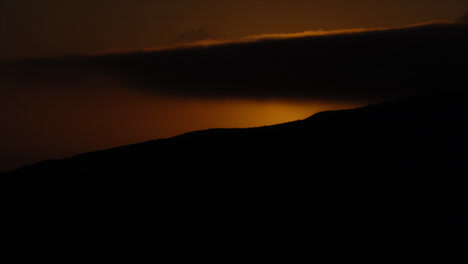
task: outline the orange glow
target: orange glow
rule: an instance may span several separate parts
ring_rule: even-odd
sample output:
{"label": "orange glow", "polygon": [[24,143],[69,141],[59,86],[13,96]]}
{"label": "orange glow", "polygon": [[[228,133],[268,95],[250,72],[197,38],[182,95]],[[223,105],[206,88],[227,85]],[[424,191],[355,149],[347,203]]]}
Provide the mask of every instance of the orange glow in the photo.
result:
{"label": "orange glow", "polygon": [[66,90],[29,89],[28,93],[18,93],[12,86],[0,100],[1,105],[0,120],[5,126],[0,133],[0,145],[2,150],[0,154],[0,171],[47,159],[61,158],[81,153],[174,136],[191,131],[213,128],[234,128],[255,127],[280,123],[306,118],[319,111],[355,107],[363,104],[357,103],[341,103],[302,101],[238,100],[201,99],[153,96],[117,88],[111,93],[106,89],[74,89]]}
{"label": "orange glow", "polygon": [[250,35],[236,39],[208,39],[190,43],[179,44],[164,46],[153,48],[146,48],[138,50],[126,49],[111,49],[101,52],[93,53],[90,55],[117,54],[122,53],[139,51],[142,52],[151,52],[178,49],[182,49],[198,47],[207,47],[219,45],[223,45],[254,42],[263,40],[282,39],[289,39],[307,37],[314,37],[349,34],[370,32],[392,30],[396,30],[424,26],[432,24],[446,24],[457,23],[449,20],[435,20],[428,22],[413,24],[397,27],[360,28],[354,28],[335,30],[310,30],[301,32],[291,33],[260,34]]}
{"label": "orange glow", "polygon": [[[368,29],[362,28],[353,28],[355,29],[332,30],[319,30],[290,33],[264,34],[250,35],[237,39],[208,39],[190,43],[178,44],[173,45],[154,48],[145,48],[138,51],[147,52],[161,51],[173,49],[180,49],[198,47],[206,47],[220,45],[224,45],[238,43],[246,43],[264,40],[273,39],[284,39],[305,37],[322,36],[334,35],[343,34],[350,34],[364,32],[368,32],[386,30],[390,28],[372,28]],[[129,49],[111,49],[106,51],[92,54],[92,55],[111,54],[115,54],[133,51]]]}
{"label": "orange glow", "polygon": [[241,0],[224,0],[220,1],[208,0],[195,1],[183,0],[136,1],[116,0],[110,4],[109,0],[92,0],[68,1],[48,0],[49,4],[45,4],[41,1],[25,0],[21,1],[1,1],[0,16],[5,22],[0,29],[2,44],[0,51],[0,59],[6,59],[50,56],[64,54],[87,54],[109,49],[138,50],[150,47],[157,47],[168,45],[182,33],[197,28],[204,27],[213,36],[218,38],[237,39],[250,35],[278,33],[301,32],[308,30],[326,29],[393,27],[437,19],[457,19],[468,9],[468,2],[463,0],[395,0],[387,1],[365,0],[352,1],[334,0],[316,0],[312,1],[298,0],[275,0],[263,1]]}

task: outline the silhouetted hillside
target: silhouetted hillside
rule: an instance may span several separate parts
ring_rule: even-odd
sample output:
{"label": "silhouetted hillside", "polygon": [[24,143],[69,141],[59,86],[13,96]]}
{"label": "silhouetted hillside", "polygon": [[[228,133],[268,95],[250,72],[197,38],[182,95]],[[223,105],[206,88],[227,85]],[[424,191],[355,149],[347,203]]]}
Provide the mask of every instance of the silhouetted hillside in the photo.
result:
{"label": "silhouetted hillside", "polygon": [[[58,240],[65,238],[98,248],[106,247],[123,250],[152,247],[151,241],[161,243],[157,250],[176,249],[184,252],[191,249],[208,255],[227,249],[267,247],[274,252],[292,246],[311,260],[354,261],[361,263],[467,263],[468,207],[465,185],[448,178],[449,170],[423,170],[430,168],[467,167],[468,101],[467,96],[441,96],[390,102],[357,109],[319,113],[305,120],[267,127],[246,129],[216,129],[190,133],[176,137],[82,155],[63,160],[44,162],[23,168],[9,175],[19,183],[4,185],[9,194],[3,209],[6,232],[12,243],[25,235],[38,238],[35,243],[42,243],[44,237]],[[344,173],[339,177],[328,175],[323,171],[338,169]],[[355,172],[370,169],[373,175],[365,178]],[[387,169],[395,173],[392,177],[384,176]],[[207,173],[214,173],[216,177],[206,179]],[[63,246],[60,250],[66,252],[67,244]],[[59,171],[59,177],[50,177]]]}
{"label": "silhouetted hillside", "polygon": [[310,169],[340,166],[364,169],[405,167],[410,168],[423,168],[468,167],[468,156],[466,152],[468,140],[468,99],[464,96],[442,96],[385,103],[352,110],[326,112],[317,114],[305,120],[267,127],[244,129],[215,129],[190,133],[168,139],[154,141],[81,155],[64,160],[44,162],[23,168],[17,172],[37,172],[67,168],[85,169],[106,168],[143,168],[157,171],[163,168],[188,168],[200,170],[211,168],[306,168]]}

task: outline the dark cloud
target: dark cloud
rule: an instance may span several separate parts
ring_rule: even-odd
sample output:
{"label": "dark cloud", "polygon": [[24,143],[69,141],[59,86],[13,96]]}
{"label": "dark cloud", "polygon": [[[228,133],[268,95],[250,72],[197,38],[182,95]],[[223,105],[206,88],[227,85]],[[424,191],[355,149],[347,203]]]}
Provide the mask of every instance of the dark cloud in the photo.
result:
{"label": "dark cloud", "polygon": [[140,52],[133,52],[25,61],[10,64],[4,71],[11,80],[37,82],[55,82],[61,84],[68,82],[84,82],[100,80],[106,76],[125,84],[128,88],[155,93],[188,96],[268,98],[302,98],[347,100],[366,99],[379,99],[465,89],[468,79],[468,26],[464,24],[435,23],[423,25],[394,29],[318,35],[310,34],[301,34],[294,36],[278,36],[268,39],[258,39],[248,42],[236,42],[207,46],[196,46],[174,49]]}

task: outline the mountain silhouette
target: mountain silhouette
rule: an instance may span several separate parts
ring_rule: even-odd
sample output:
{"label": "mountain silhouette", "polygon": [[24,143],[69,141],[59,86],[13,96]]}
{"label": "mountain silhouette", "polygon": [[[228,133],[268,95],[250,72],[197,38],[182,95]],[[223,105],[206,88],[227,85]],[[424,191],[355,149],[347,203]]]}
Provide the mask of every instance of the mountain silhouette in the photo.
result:
{"label": "mountain silhouette", "polygon": [[[157,249],[171,248],[179,252],[201,247],[207,255],[232,247],[238,252],[237,246],[252,248],[266,247],[275,251],[290,247],[307,254],[308,259],[338,261],[358,260],[363,263],[466,263],[468,243],[468,202],[465,185],[451,178],[448,167],[468,167],[468,97],[464,95],[441,95],[388,102],[355,109],[319,113],[303,120],[273,126],[244,129],[216,129],[194,132],[175,137],[85,154],[62,160],[40,162],[3,175],[4,180],[13,180],[15,184],[3,184],[6,204],[2,208],[5,231],[3,235],[14,242],[25,236],[37,238],[42,243],[42,238],[60,239],[68,238],[80,245],[84,244],[101,249],[105,247],[125,250],[147,248],[157,241],[163,245]],[[367,169],[373,174],[370,178],[357,173]],[[339,178],[328,174],[338,170],[343,173]],[[387,171],[395,172],[390,177],[384,176]]]}
{"label": "mountain silhouette", "polygon": [[163,168],[188,168],[201,170],[209,168],[263,168],[267,169],[282,168],[326,168],[338,165],[353,168],[386,168],[468,167],[468,156],[466,152],[468,140],[468,101],[466,96],[444,96],[402,100],[373,105],[356,109],[318,113],[307,119],[273,126],[243,129],[214,129],[189,133],[175,137],[85,154],[62,160],[48,161],[19,169],[17,173],[31,173],[56,169],[73,168],[84,170],[98,168],[141,168],[157,170]]}

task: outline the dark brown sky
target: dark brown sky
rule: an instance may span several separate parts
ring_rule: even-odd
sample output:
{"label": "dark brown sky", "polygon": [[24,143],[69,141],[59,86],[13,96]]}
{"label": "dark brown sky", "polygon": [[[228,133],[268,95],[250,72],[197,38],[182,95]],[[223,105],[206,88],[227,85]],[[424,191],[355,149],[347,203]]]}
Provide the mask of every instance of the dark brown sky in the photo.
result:
{"label": "dark brown sky", "polygon": [[[417,81],[414,69],[425,76],[453,77],[452,83],[466,83],[466,68],[456,68],[466,59],[466,34],[449,34],[450,40],[443,37],[457,28],[433,25],[421,28],[391,30],[391,36],[377,46],[356,35],[344,35],[362,41],[360,45],[348,45],[346,41],[330,42],[333,38],[324,37],[318,42],[312,42],[309,50],[304,44],[300,50],[292,41],[268,42],[251,47],[266,47],[262,52],[245,53],[235,41],[224,48],[233,48],[234,53],[222,53],[228,62],[216,55],[216,50],[209,46],[196,61],[189,49],[174,50],[178,60],[168,60],[169,66],[164,61],[153,60],[154,56],[165,56],[165,51],[140,53],[133,51],[207,38],[237,39],[249,35],[302,32],[307,30],[394,27],[434,20],[456,20],[468,11],[468,0],[194,0],[0,0],[0,60],[49,56],[73,53],[96,53],[113,50],[130,50],[116,55],[64,57],[64,64],[80,71],[57,75],[68,67],[47,68],[40,62],[50,63],[57,59],[38,60],[39,64],[30,64],[30,60],[12,63],[0,62],[0,121],[4,129],[0,130],[0,171],[48,159],[62,158],[81,153],[162,138],[196,130],[221,127],[247,127],[274,124],[305,118],[319,111],[357,107],[371,102],[359,98],[359,91],[335,85],[336,90],[327,90],[319,81],[329,77],[333,80],[355,81],[355,87],[375,87],[375,92],[369,94],[393,93],[392,89],[378,85],[363,86],[357,81],[380,80],[382,68],[367,67],[360,56],[363,51],[386,51],[375,53],[375,60],[398,61],[392,54],[399,54],[406,49],[409,56],[390,68],[389,78],[384,78],[386,85],[403,80],[400,76],[410,65],[414,66],[410,80]],[[275,80],[290,76],[289,80],[304,80],[310,87],[309,97],[296,100],[306,86],[281,85]],[[239,82],[236,87],[231,81],[236,74],[232,67],[255,74],[240,76],[263,77],[243,80],[263,85],[249,87]],[[144,80],[165,81],[156,76],[167,76],[145,65],[163,65],[169,76],[180,76],[167,85],[158,86]],[[283,69],[258,58],[273,51],[276,57],[288,61]],[[289,56],[304,50],[298,57],[305,67],[291,71]],[[211,83],[212,77],[227,96],[218,99],[218,90],[203,90],[206,82]],[[418,39],[418,34],[400,35],[400,32],[426,32],[424,36],[437,38],[435,42]],[[323,74],[320,62],[332,67],[344,65],[336,71]],[[254,98],[244,98],[246,87],[257,88]],[[87,73],[94,70],[111,74],[88,79]],[[424,69],[444,70],[447,76],[425,73]],[[202,86],[192,82],[184,83],[184,77],[193,77]],[[414,53],[405,43],[419,43]],[[80,67],[72,62],[76,59],[91,67]],[[456,58],[456,63],[440,65],[434,58],[451,63]],[[107,67],[93,64],[96,58]],[[269,66],[280,70],[271,75]],[[424,83],[438,84],[427,77]],[[170,96],[159,92],[175,90]],[[281,43],[281,48],[267,44]],[[256,74],[254,66],[264,74]],[[317,50],[312,47],[326,43]],[[312,65],[318,71],[308,71]],[[351,96],[357,100],[342,100]],[[422,61],[413,59],[419,54]],[[351,68],[351,73],[342,71]],[[363,67],[369,71],[362,73]]]}
{"label": "dark brown sky", "polygon": [[185,36],[190,40],[206,37],[238,38],[246,35],[266,33],[285,33],[321,29],[333,29],[363,27],[390,27],[422,22],[435,19],[449,20],[458,18],[468,10],[468,0],[196,0],[141,0],[137,1],[121,0],[0,0],[0,59],[45,56],[69,53],[85,53],[116,49],[143,49],[183,41]]}

